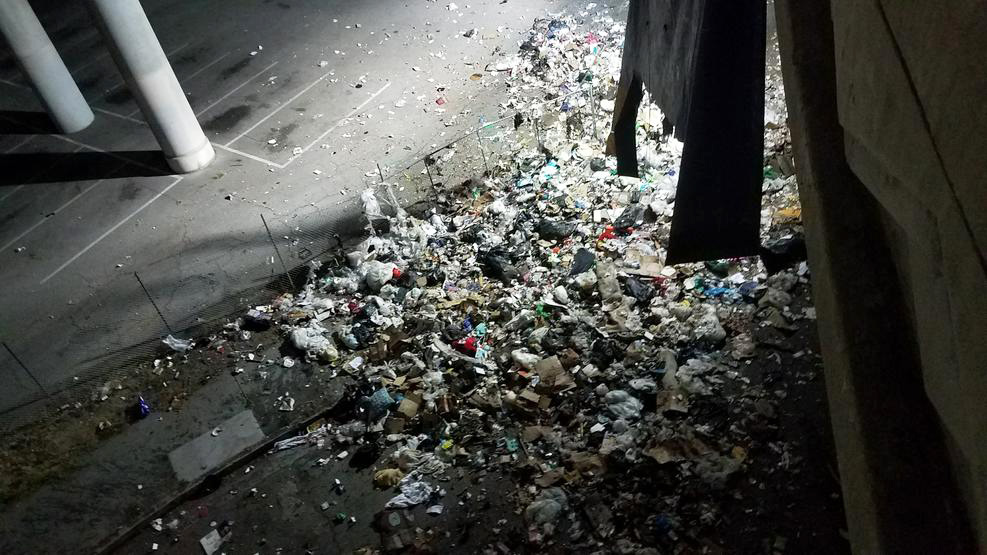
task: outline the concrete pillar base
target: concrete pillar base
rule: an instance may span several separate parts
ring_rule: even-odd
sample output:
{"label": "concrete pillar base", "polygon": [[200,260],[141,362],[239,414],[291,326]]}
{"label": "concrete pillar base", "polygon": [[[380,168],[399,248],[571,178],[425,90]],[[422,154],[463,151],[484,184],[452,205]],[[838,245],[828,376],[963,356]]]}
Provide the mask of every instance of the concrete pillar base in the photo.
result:
{"label": "concrete pillar base", "polygon": [[88,4],[119,69],[159,144],[170,167],[176,172],[187,173],[201,169],[214,159],[215,152],[204,134],[144,11],[139,0],[88,0]]}
{"label": "concrete pillar base", "polygon": [[169,157],[165,157],[170,168],[177,173],[190,173],[204,168],[210,164],[215,157],[215,151],[210,143],[207,140],[201,147],[192,153],[179,156]]}

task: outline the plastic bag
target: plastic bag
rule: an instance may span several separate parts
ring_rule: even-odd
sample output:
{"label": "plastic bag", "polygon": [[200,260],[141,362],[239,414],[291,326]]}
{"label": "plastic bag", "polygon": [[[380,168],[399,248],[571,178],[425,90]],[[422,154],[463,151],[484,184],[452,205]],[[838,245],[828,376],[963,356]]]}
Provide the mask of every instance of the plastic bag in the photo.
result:
{"label": "plastic bag", "polygon": [[162,342],[167,345],[173,350],[180,353],[184,353],[191,349],[193,344],[192,340],[183,340],[175,337],[169,334]]}
{"label": "plastic bag", "polygon": [[622,390],[614,390],[608,392],[604,398],[608,409],[614,416],[628,420],[639,418],[643,407],[641,401]]}
{"label": "plastic bag", "polygon": [[570,271],[570,275],[579,275],[591,269],[595,262],[595,256],[593,252],[584,248],[580,248],[574,255],[572,267]]}

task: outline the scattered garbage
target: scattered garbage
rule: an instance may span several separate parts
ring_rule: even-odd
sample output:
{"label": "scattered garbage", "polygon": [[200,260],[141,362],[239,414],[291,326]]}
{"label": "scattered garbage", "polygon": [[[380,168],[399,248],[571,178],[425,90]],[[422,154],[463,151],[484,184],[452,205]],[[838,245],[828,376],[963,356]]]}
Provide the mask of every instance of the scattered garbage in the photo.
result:
{"label": "scattered garbage", "polygon": [[604,399],[610,412],[618,418],[629,419],[639,418],[643,405],[640,401],[625,391],[619,390],[614,390],[606,393]]}
{"label": "scattered garbage", "polygon": [[220,550],[221,546],[230,539],[232,532],[232,523],[228,522],[224,522],[218,527],[213,529],[199,540],[200,545],[205,555],[212,555]]}
{"label": "scattered garbage", "polygon": [[567,506],[567,496],[561,488],[555,487],[543,489],[538,497],[527,506],[524,511],[524,517],[527,522],[533,525],[542,525],[554,523],[559,517],[562,512]]}
{"label": "scattered garbage", "polygon": [[389,468],[380,470],[374,474],[374,485],[379,488],[388,488],[393,487],[399,483],[403,479],[405,475],[403,471],[397,468]]}
{"label": "scattered garbage", "polygon": [[[503,56],[472,80],[506,79],[513,85],[506,108],[538,117],[537,137],[506,140],[510,154],[458,187],[440,191],[425,210],[407,214],[369,188],[359,195],[368,235],[361,243],[312,262],[301,288],[245,313],[234,331],[276,329],[285,343],[263,366],[274,376],[316,371],[351,380],[348,421],[321,425],[274,444],[272,452],[307,446],[326,450],[317,465],[374,468],[366,475],[376,489],[398,488],[375,518],[385,551],[416,545],[415,508],[430,515],[452,514],[458,506],[441,499],[452,469],[462,477],[497,468],[510,470],[515,491],[510,499],[528,527],[525,541],[540,546],[563,526],[573,542],[589,538],[664,545],[662,552],[687,552],[676,540],[717,524],[728,486],[746,469],[752,430],[774,415],[770,392],[749,387],[742,370],[765,344],[763,330],[790,332],[798,318],[813,319],[814,312],[793,313],[794,287],[807,282],[803,245],[793,210],[794,178],[776,178],[765,194],[761,257],[664,266],[682,144],[663,131],[660,110],[643,105],[636,129],[641,171],[639,179],[616,176],[616,161],[605,153],[604,139],[589,130],[609,128],[624,26],[606,16],[589,20],[560,16],[537,20],[516,56]],[[788,139],[783,126],[772,127],[766,149],[780,151]],[[294,411],[296,399],[271,387],[277,411]],[[188,352],[193,342],[168,337],[164,342],[177,352]],[[643,476],[660,477],[662,492],[640,486]],[[217,547],[227,538],[214,530],[199,542]],[[352,515],[339,511],[336,523],[354,522]]]}

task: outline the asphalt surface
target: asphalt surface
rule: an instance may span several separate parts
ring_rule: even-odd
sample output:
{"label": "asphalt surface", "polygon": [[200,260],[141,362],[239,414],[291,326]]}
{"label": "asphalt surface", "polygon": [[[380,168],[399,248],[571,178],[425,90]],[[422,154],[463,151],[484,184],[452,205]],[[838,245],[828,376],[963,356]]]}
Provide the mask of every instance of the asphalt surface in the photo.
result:
{"label": "asphalt surface", "polygon": [[[97,116],[88,130],[69,136],[31,134],[34,115],[41,108],[5,47],[0,52],[0,230],[0,337],[40,383],[40,387],[6,350],[0,348],[0,418],[9,418],[23,402],[78,382],[93,382],[139,353],[135,346],[168,332],[133,275],[137,271],[172,329],[181,329],[246,305],[252,292],[282,272],[260,217],[263,213],[291,265],[310,253],[328,248],[332,233],[359,233],[357,196],[366,185],[376,181],[377,162],[387,171],[401,167],[481,121],[498,118],[505,96],[504,77],[482,70],[504,53],[513,55],[534,18],[581,5],[567,0],[475,0],[450,11],[447,1],[279,0],[228,2],[146,0],[143,5],[198,118],[217,151],[216,162],[198,173],[175,177],[162,171],[158,148],[81,2],[31,2]],[[297,235],[316,238],[298,245]]]}

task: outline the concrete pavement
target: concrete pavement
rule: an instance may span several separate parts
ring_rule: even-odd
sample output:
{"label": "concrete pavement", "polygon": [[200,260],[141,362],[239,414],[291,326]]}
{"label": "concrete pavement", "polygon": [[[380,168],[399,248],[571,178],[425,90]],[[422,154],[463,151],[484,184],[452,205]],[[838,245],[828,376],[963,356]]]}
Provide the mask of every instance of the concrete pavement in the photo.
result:
{"label": "concrete pavement", "polygon": [[[501,2],[494,0],[476,1],[450,12],[445,2],[269,1],[252,4],[146,1],[144,7],[205,131],[217,149],[217,160],[206,170],[187,176],[164,175],[156,144],[84,11],[75,3],[36,2],[35,8],[98,118],[88,130],[71,136],[0,134],[0,176],[18,176],[0,186],[0,274],[4,280],[0,334],[49,391],[98,375],[124,358],[130,347],[166,331],[132,275],[138,271],[174,329],[222,314],[214,308],[249,303],[249,291],[282,272],[258,216],[264,212],[278,241],[307,232],[317,237],[353,233],[356,196],[372,178],[376,163],[399,167],[486,117],[497,118],[504,79],[482,69],[502,51],[511,54],[535,17],[575,5],[567,1]],[[1,116],[40,107],[7,55],[0,60]],[[6,385],[0,396],[0,412],[38,396],[37,385],[3,352],[0,364]],[[477,81],[468,79],[476,71],[485,75]]]}

